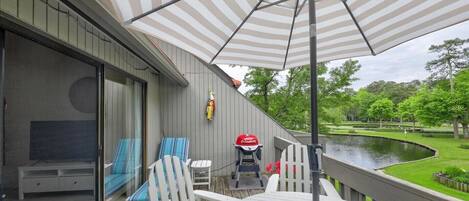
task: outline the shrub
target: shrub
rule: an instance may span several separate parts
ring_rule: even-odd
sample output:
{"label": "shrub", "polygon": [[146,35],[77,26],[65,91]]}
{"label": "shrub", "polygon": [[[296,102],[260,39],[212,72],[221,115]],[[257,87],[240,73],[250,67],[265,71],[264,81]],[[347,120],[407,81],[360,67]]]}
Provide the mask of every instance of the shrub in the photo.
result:
{"label": "shrub", "polygon": [[462,144],[458,147],[464,149],[469,149],[469,144]]}
{"label": "shrub", "polygon": [[469,173],[465,173],[467,174],[462,174],[464,175],[460,176],[453,178],[455,181],[463,183],[469,184]]}
{"label": "shrub", "polygon": [[440,138],[452,138],[455,137],[451,134],[441,133],[422,133],[421,136],[424,137]]}
{"label": "shrub", "polygon": [[462,176],[466,175],[465,174],[464,170],[463,170],[460,168],[452,166],[448,167],[443,171],[444,174],[450,178],[454,178]]}

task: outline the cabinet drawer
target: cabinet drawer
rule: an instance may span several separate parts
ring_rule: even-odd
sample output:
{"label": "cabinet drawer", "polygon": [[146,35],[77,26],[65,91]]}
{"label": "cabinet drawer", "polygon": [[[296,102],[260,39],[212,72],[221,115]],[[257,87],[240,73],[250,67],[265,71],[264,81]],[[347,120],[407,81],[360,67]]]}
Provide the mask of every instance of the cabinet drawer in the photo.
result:
{"label": "cabinet drawer", "polygon": [[70,191],[89,190],[93,190],[94,188],[94,177],[92,176],[82,176],[78,177],[60,177],[59,180],[59,185],[61,189],[61,191]]}
{"label": "cabinet drawer", "polygon": [[48,192],[59,191],[58,186],[58,179],[56,178],[27,178],[23,179],[23,191],[27,193],[30,192]]}

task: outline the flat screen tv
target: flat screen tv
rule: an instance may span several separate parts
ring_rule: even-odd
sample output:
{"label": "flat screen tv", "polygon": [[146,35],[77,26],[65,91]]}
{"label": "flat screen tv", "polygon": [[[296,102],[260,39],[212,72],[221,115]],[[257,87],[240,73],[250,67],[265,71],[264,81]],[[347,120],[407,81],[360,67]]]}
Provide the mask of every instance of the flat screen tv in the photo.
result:
{"label": "flat screen tv", "polygon": [[32,121],[30,125],[30,160],[53,161],[94,161],[97,154],[97,132],[96,121]]}

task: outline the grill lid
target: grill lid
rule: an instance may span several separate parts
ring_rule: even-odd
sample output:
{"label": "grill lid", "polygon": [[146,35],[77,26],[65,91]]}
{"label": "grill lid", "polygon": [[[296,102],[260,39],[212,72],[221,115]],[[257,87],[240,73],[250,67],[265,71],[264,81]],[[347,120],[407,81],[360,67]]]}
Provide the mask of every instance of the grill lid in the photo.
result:
{"label": "grill lid", "polygon": [[236,141],[235,146],[241,148],[246,151],[253,151],[260,147],[262,147],[262,144],[260,144],[258,139],[256,135],[252,134],[248,134],[242,133],[237,137]]}

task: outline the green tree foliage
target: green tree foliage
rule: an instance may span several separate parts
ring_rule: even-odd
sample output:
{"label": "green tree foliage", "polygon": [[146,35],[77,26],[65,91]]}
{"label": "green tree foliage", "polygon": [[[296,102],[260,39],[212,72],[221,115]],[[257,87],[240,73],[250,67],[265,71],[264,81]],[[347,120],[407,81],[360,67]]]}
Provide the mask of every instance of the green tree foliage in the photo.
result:
{"label": "green tree foliage", "polygon": [[246,85],[252,87],[246,94],[251,100],[265,111],[269,113],[270,109],[269,96],[274,93],[274,89],[278,86],[278,81],[276,76],[278,75],[278,71],[268,70],[270,69],[256,68],[250,68],[248,73],[245,76],[244,81]]}
{"label": "green tree foliage", "polygon": [[[309,102],[309,96],[310,74],[309,67],[304,66],[301,67],[290,69],[286,77],[286,84],[278,88],[276,92],[270,98],[272,102],[272,110],[270,114],[272,116],[280,122],[286,127],[293,130],[307,130],[309,127],[309,115],[310,107],[308,106]],[[319,65],[323,67],[323,64]]]}
{"label": "green tree foliage", "polygon": [[[246,94],[252,101],[263,109],[288,129],[310,131],[310,70],[309,65],[288,70],[284,85],[280,85],[278,72],[264,69],[250,69],[244,80],[247,86],[251,88]],[[343,109],[351,100],[350,87],[351,83],[356,80],[353,76],[361,67],[356,60],[348,60],[339,67],[328,68],[325,63],[318,64],[318,102],[319,106],[318,109],[320,122],[337,123],[343,119],[344,115]]]}
{"label": "green tree foliage", "polygon": [[[431,72],[430,80],[434,81],[437,80],[449,80],[450,90],[451,93],[454,93],[454,75],[460,70],[468,67],[469,62],[468,55],[468,50],[465,45],[469,40],[465,40],[457,38],[450,40],[445,40],[442,44],[436,45],[432,45],[429,49],[430,53],[437,54],[437,59],[427,62],[426,69]],[[453,131],[456,138],[458,137],[459,133],[458,119],[455,117],[453,120]]]}
{"label": "green tree foliage", "polygon": [[352,82],[358,79],[352,76],[362,67],[357,60],[347,60],[339,67],[335,67],[330,69],[328,79],[325,75],[327,71],[327,67],[318,73],[320,76],[318,80],[319,90],[318,102],[319,106],[319,117],[321,121],[326,122],[338,124],[344,117],[344,113],[343,112],[346,108],[351,102],[350,85],[351,87]]}
{"label": "green tree foliage", "polygon": [[405,82],[397,83],[393,81],[388,81],[388,82],[381,80],[382,81],[377,81],[373,82],[367,86],[366,85],[366,90],[371,93],[384,97],[388,98],[392,100],[394,104],[397,104],[401,102],[409,97],[414,95],[417,91],[421,84],[420,80],[416,80],[409,82]]}
{"label": "green tree foliage", "polygon": [[382,128],[382,122],[384,119],[388,119],[392,117],[394,113],[394,104],[390,99],[386,98],[383,98],[376,101],[372,104],[368,110],[368,114],[371,118],[378,119],[380,123],[380,128]]}
{"label": "green tree foliage", "polygon": [[458,71],[468,67],[469,63],[468,55],[469,49],[464,45],[469,42],[469,39],[464,40],[462,39],[456,38],[451,40],[446,40],[441,44],[437,45],[433,45],[429,48],[429,52],[432,53],[437,54],[437,59],[427,62],[426,69],[431,72],[430,80],[449,80],[451,91],[454,87],[454,76]]}
{"label": "green tree foliage", "polygon": [[369,119],[368,110],[373,103],[377,100],[381,98],[379,95],[374,95],[376,94],[371,93],[364,89],[360,89],[356,94],[356,95],[352,97],[352,101],[353,107],[357,107],[358,109],[358,116],[360,120],[364,121],[368,121]]}
{"label": "green tree foliage", "polygon": [[455,80],[456,80],[455,85],[455,95],[457,98],[458,110],[457,110],[459,117],[459,119],[463,127],[463,131],[465,139],[469,138],[469,105],[469,70],[463,70],[457,74]]}
{"label": "green tree foliage", "polygon": [[416,116],[417,115],[415,115],[418,109],[418,99],[414,96],[412,96],[401,102],[397,105],[397,111],[400,119],[405,121],[409,121],[413,123],[413,129],[415,132]]}
{"label": "green tree foliage", "polygon": [[446,90],[439,88],[431,89],[424,87],[417,93],[416,98],[418,102],[418,108],[415,114],[419,122],[423,123],[424,125],[431,126],[442,126],[440,125],[447,122],[452,118],[452,114],[450,110],[452,103],[451,98],[451,93]]}

